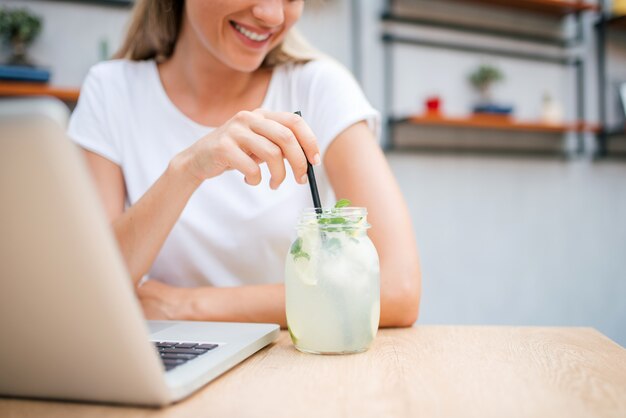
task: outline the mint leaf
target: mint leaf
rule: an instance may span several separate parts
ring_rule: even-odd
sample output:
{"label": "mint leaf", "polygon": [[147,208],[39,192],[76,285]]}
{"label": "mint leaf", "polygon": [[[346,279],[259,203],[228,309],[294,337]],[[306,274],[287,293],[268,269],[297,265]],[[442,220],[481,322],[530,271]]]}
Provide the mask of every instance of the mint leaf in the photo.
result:
{"label": "mint leaf", "polygon": [[301,252],[302,243],[302,239],[301,238],[297,238],[292,245],[290,249],[290,253],[293,255],[297,254],[297,253]]}
{"label": "mint leaf", "polygon": [[323,225],[330,224],[342,224],[346,223],[346,219],[342,217],[334,217],[332,218],[320,218],[318,221],[319,224],[325,224]]}
{"label": "mint leaf", "polygon": [[294,333],[293,333],[291,329],[288,324],[288,331],[292,340],[293,343],[296,344],[298,343],[298,340]]}
{"label": "mint leaf", "polygon": [[351,205],[351,201],[347,199],[340,199],[340,200],[336,202],[335,207],[336,209],[346,207]]}
{"label": "mint leaf", "polygon": [[310,257],[308,253],[304,252],[298,252],[300,253],[296,253],[293,258],[294,258],[294,261],[298,260],[300,258],[305,258],[308,260],[310,260]]}
{"label": "mint leaf", "polygon": [[294,256],[293,257],[294,261],[298,259],[299,258],[305,258],[310,261],[310,257],[309,254],[303,251],[302,250],[302,240],[299,236],[296,240],[292,245],[290,249],[290,254]]}

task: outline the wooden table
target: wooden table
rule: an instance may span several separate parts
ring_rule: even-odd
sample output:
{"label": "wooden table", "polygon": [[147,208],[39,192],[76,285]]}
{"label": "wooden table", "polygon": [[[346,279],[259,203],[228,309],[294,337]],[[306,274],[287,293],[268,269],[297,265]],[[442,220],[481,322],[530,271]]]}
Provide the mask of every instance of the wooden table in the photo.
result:
{"label": "wooden table", "polygon": [[286,333],[282,333],[278,342],[263,350],[183,402],[165,409],[149,409],[10,399],[0,399],[0,417],[82,417],[322,417],[626,417],[626,350],[593,329],[585,328],[472,327],[437,326],[420,326],[415,328],[382,330],[372,348],[364,354],[345,356],[318,356],[299,353],[293,348]]}

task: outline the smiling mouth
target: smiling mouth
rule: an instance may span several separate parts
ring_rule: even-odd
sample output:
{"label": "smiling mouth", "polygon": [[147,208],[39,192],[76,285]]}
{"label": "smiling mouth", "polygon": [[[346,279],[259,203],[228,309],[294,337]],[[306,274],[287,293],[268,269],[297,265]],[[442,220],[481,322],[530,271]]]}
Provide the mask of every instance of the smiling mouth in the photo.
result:
{"label": "smiling mouth", "polygon": [[241,26],[234,21],[230,21],[230,23],[237,31],[250,40],[256,42],[263,42],[270,38],[273,33],[267,33],[263,34],[257,33]]}

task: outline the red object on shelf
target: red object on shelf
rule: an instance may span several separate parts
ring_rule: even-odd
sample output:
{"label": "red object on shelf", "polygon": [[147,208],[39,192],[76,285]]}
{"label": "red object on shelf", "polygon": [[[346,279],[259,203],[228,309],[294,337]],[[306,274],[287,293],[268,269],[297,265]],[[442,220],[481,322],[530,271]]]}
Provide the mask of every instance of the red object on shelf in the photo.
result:
{"label": "red object on shelf", "polygon": [[433,115],[439,115],[441,111],[441,98],[438,96],[431,96],[426,99],[426,110],[428,114]]}

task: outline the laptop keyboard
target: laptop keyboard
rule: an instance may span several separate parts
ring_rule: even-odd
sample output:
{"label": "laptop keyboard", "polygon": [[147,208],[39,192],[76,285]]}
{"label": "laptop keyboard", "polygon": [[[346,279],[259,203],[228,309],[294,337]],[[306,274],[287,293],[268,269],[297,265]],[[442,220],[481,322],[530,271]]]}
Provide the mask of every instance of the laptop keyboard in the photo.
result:
{"label": "laptop keyboard", "polygon": [[171,370],[212,350],[218,347],[218,345],[209,343],[167,342],[153,342],[154,346],[157,348],[166,371]]}

